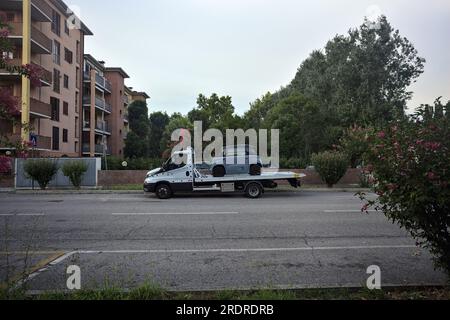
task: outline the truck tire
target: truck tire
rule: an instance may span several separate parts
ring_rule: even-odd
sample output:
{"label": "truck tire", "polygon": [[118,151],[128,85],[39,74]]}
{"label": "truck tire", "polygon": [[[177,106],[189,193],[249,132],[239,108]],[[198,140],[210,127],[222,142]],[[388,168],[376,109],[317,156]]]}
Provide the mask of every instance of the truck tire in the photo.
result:
{"label": "truck tire", "polygon": [[246,186],[245,193],[246,197],[250,198],[251,199],[256,199],[261,197],[263,193],[263,188],[260,183],[252,182]]}
{"label": "truck tire", "polygon": [[221,166],[218,166],[214,167],[212,171],[213,175],[213,177],[223,177],[227,174],[226,173],[225,167]]}
{"label": "truck tire", "polygon": [[249,174],[253,176],[260,176],[261,174],[261,170],[262,170],[260,165],[254,164],[250,166],[250,169]]}
{"label": "truck tire", "polygon": [[173,193],[169,185],[165,183],[158,184],[155,190],[155,193],[158,198],[163,200],[168,199],[169,199],[172,197]]}

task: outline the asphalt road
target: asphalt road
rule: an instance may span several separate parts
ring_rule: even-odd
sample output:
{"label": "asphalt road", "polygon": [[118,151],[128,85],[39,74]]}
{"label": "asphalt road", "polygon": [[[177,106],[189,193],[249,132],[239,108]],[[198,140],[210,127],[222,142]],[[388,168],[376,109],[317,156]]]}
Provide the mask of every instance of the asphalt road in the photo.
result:
{"label": "asphalt road", "polygon": [[148,282],[173,290],[201,290],[222,289],[330,287],[341,286],[363,286],[368,278],[366,271],[369,266],[376,265],[381,268],[382,285],[445,284],[446,276],[434,270],[429,253],[417,248],[407,234],[391,223],[381,213],[360,214],[361,203],[352,193],[303,191],[294,192],[266,193],[263,199],[250,200],[237,195],[184,196],[165,201],[141,194],[44,195],[18,194],[0,194],[0,238],[2,246],[0,257],[0,282],[5,281],[6,276],[15,277],[26,269],[34,273],[25,283],[30,290],[66,289],[66,270],[69,265],[78,265],[81,269],[82,288],[96,288],[113,285],[128,288]]}

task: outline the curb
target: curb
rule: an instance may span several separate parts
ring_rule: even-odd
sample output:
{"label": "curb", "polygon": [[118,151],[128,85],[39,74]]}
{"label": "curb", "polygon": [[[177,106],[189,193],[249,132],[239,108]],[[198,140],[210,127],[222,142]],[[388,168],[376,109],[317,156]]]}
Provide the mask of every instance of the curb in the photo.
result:
{"label": "curb", "polygon": [[[44,190],[23,190],[6,189],[0,190],[0,194],[8,194],[41,195],[63,195],[72,194],[79,195],[102,194],[145,194],[145,191],[133,190]],[[335,192],[346,193],[371,192],[371,189],[355,188],[313,188],[309,188],[305,188],[293,189],[283,189],[267,190],[268,193],[272,192],[275,193],[289,193],[312,192],[331,193]]]}

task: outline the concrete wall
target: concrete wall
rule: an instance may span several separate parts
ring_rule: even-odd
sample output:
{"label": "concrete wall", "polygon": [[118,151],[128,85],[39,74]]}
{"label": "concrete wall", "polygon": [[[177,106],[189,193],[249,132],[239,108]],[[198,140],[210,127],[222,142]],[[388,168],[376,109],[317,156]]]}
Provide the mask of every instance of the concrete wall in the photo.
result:
{"label": "concrete wall", "polygon": [[[132,184],[143,184],[147,171],[100,171],[98,177],[98,185],[101,186],[125,185]],[[280,170],[283,171],[288,171],[300,173],[305,173],[306,177],[302,179],[304,185],[325,185],[321,180],[318,174],[313,170]],[[343,177],[339,183],[339,185],[360,185],[360,177],[359,179],[360,169],[349,169],[346,175]],[[281,185],[289,183],[283,181],[279,183]]]}

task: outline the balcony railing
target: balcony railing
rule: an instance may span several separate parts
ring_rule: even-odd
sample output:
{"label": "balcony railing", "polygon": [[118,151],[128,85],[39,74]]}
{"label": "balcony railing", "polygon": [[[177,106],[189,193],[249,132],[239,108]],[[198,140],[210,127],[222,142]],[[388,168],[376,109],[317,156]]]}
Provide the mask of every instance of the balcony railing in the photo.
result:
{"label": "balcony railing", "polygon": [[30,101],[30,109],[31,113],[32,113],[38,117],[49,118],[51,117],[51,106],[49,103],[45,103],[36,99],[31,98]]}
{"label": "balcony railing", "polygon": [[97,122],[95,127],[96,129],[97,130],[105,133],[109,133],[110,134],[111,132],[109,127],[109,123],[107,122]]}
{"label": "balcony railing", "polygon": [[[51,150],[52,144],[52,139],[53,138],[44,136],[38,135],[37,134],[36,139],[37,145],[33,148],[37,149],[46,150]],[[9,135],[8,138],[9,142],[14,143],[16,143],[22,141],[20,135],[15,134],[13,135]]]}
{"label": "balcony railing", "polygon": [[103,111],[107,111],[105,112],[111,113],[112,111],[112,106],[105,101],[104,99],[96,97],[95,102],[96,100],[96,107],[100,108]]}
{"label": "balcony railing", "polygon": [[[51,39],[46,36],[46,35],[36,28],[32,26],[31,29],[31,36],[32,44],[31,49],[32,53],[45,54],[52,54],[52,43]],[[14,41],[16,37],[22,37],[23,34],[22,31],[23,26],[21,22],[12,22],[8,23],[12,29],[10,33],[11,39]],[[20,44],[23,40],[20,38]]]}
{"label": "balcony railing", "polygon": [[[52,83],[52,73],[41,66],[32,62],[31,64],[40,70],[40,76],[42,85],[46,86],[50,86]],[[21,59],[13,59],[7,61],[7,64],[12,67],[19,67],[23,64]],[[15,70],[0,69],[0,73],[9,73]],[[12,73],[12,75],[21,76],[17,73]]]}
{"label": "balcony railing", "polygon": [[112,92],[112,86],[110,82],[105,78],[99,74],[97,73],[96,72],[95,79],[97,85],[98,85],[103,89],[104,89],[110,93]]}
{"label": "balcony railing", "polygon": [[[31,0],[31,16],[33,21],[47,22],[51,22],[52,10],[50,6],[43,0]],[[0,3],[0,10],[22,11],[22,5],[23,5],[21,0],[2,0]]]}
{"label": "balcony railing", "polygon": [[[99,144],[95,144],[94,149],[95,154],[99,155],[104,153],[104,149],[103,145]],[[90,144],[88,143],[86,143],[82,145],[82,152],[85,153],[90,153]],[[110,149],[108,145],[107,150],[105,150],[107,155],[110,155]]]}

